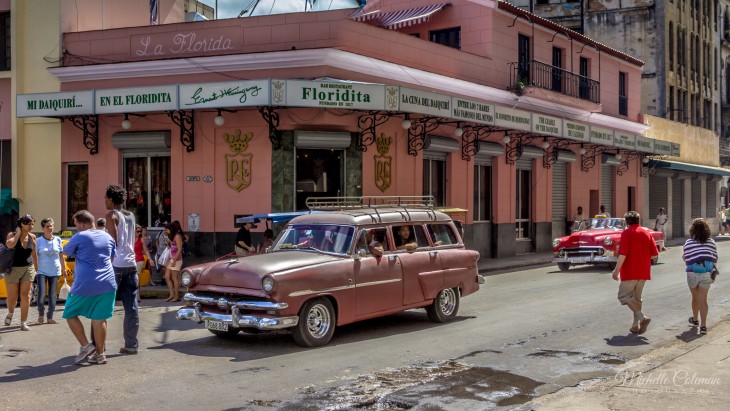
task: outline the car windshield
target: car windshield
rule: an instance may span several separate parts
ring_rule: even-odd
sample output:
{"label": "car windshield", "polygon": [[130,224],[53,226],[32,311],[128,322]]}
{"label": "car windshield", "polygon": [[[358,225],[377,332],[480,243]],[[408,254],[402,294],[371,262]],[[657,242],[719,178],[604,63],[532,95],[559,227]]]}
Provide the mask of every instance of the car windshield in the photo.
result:
{"label": "car windshield", "polygon": [[348,226],[317,224],[315,225],[309,224],[307,225],[288,225],[282,232],[277,239],[273,247],[273,251],[300,249],[310,249],[324,252],[340,254],[348,254],[351,246],[354,231],[354,227]]}
{"label": "car windshield", "polygon": [[623,218],[593,218],[590,222],[590,229],[612,229],[623,230],[625,226]]}

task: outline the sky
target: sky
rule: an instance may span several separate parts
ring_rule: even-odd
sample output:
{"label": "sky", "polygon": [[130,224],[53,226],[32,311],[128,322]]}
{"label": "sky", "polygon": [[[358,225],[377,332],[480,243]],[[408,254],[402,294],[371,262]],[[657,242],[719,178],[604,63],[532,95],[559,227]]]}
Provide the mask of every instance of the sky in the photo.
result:
{"label": "sky", "polygon": [[[304,11],[305,0],[261,0],[254,10],[255,15],[275,13],[273,14]],[[218,18],[236,18],[242,10],[251,8],[256,2],[255,0],[217,0],[218,12]],[[345,8],[355,8],[359,6],[360,1],[356,0],[315,0],[314,5],[315,9],[321,10]],[[216,0],[199,0],[203,3],[215,8],[216,4]]]}

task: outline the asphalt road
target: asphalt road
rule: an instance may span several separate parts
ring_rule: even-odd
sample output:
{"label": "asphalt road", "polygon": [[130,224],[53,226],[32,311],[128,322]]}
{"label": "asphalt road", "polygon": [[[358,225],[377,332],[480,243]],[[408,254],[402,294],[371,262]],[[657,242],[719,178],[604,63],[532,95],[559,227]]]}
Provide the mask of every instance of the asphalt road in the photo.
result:
{"label": "asphalt road", "polygon": [[[246,409],[258,410],[383,409],[478,410],[515,408],[535,397],[587,379],[616,375],[616,366],[663,346],[697,338],[687,325],[690,301],[681,260],[681,247],[674,247],[663,253],[645,290],[644,312],[653,319],[646,335],[629,335],[631,312],[616,301],[617,285],[606,268],[584,267],[562,272],[551,266],[489,276],[479,293],[463,298],[457,320],[447,324],[432,324],[422,309],[338,328],[329,346],[308,350],[295,345],[289,335],[240,335],[232,340],[221,340],[192,322],[174,319],[176,306],[157,300],[144,300],[141,310],[141,352],[135,356],[116,355],[121,343],[121,306],[110,323],[107,365],[73,366],[73,359],[79,348],[63,320],[56,325],[33,326],[31,332],[19,332],[17,318],[12,327],[0,327],[0,383],[3,398],[0,409],[44,410],[61,408],[82,409],[106,409],[213,410]],[[730,272],[723,273],[710,291],[710,334],[713,324],[730,318]],[[719,243],[720,268],[730,267],[730,242]],[[7,312],[0,308],[0,318]]]}

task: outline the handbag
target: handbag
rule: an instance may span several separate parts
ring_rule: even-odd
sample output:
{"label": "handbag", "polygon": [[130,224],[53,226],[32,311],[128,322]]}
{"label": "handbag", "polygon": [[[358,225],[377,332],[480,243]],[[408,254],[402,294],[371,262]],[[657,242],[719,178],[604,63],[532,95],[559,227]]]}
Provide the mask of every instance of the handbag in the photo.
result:
{"label": "handbag", "polygon": [[711,278],[713,282],[714,282],[717,276],[719,276],[719,271],[717,267],[717,265],[715,265],[712,270],[711,273]]}
{"label": "handbag", "polygon": [[60,299],[65,300],[66,300],[70,292],[71,288],[68,284],[65,277],[63,279],[63,284],[60,289],[58,295]]}
{"label": "handbag", "polygon": [[4,244],[0,243],[0,274],[6,274],[11,270],[14,253],[14,249],[7,248]]}
{"label": "handbag", "polygon": [[165,267],[170,257],[170,251],[169,246],[168,248],[164,248],[166,249],[160,255],[157,260],[157,262],[159,265],[159,267]]}

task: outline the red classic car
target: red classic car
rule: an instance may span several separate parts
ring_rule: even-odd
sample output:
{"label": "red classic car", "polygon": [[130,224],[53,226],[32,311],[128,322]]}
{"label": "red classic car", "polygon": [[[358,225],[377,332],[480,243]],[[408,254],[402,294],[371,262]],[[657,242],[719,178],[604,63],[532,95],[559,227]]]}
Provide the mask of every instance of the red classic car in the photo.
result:
{"label": "red classic car", "polygon": [[[554,259],[561,271],[567,271],[571,265],[586,264],[607,264],[611,267],[615,267],[618,257],[618,251],[622,231],[627,227],[623,218],[612,218],[598,217],[581,222],[577,231],[568,236],[554,239],[553,243]],[[641,227],[651,233],[660,251],[664,249],[664,233],[643,227]],[[652,264],[657,264],[658,256],[652,259]]]}
{"label": "red classic car", "polygon": [[189,288],[184,297],[187,306],[178,310],[177,319],[201,322],[215,336],[229,337],[241,332],[258,333],[285,329],[291,331],[296,344],[312,347],[328,344],[337,326],[415,308],[425,308],[430,319],[437,322],[449,321],[456,316],[461,297],[476,292],[484,281],[477,271],[478,252],[466,249],[455,225],[447,215],[424,206],[367,206],[368,201],[358,198],[359,206],[328,207],[337,210],[295,217],[280,233],[267,253],[188,267],[182,272],[182,283]]}

